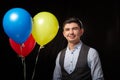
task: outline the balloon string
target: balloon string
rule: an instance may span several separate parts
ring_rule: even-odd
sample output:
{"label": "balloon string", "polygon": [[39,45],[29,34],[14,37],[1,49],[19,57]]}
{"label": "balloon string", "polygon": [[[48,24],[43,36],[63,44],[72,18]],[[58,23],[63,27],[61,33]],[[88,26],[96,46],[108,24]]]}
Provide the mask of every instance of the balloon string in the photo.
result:
{"label": "balloon string", "polygon": [[38,60],[39,55],[41,48],[42,48],[44,47],[39,47],[37,56],[36,57],[35,65],[34,68],[32,76],[32,79],[30,80],[33,80],[35,75],[35,71]]}
{"label": "balloon string", "polygon": [[26,80],[26,66],[25,61],[25,57],[21,57],[23,66],[24,76],[24,80]]}
{"label": "balloon string", "polygon": [[[20,56],[22,60],[23,68],[24,80],[26,80],[26,66],[25,61],[25,57],[21,56]],[[24,46],[24,42],[20,47],[21,53],[22,55],[22,47]]]}

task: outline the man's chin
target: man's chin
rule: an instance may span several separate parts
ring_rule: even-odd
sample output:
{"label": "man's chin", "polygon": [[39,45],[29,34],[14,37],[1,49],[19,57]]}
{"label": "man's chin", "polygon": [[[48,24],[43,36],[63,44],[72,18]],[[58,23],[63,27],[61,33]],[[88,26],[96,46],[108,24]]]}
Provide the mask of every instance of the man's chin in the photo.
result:
{"label": "man's chin", "polygon": [[74,40],[69,40],[70,43],[74,43],[76,41]]}
{"label": "man's chin", "polygon": [[74,43],[75,44],[79,42],[80,41],[72,40],[73,39],[69,40],[69,43]]}

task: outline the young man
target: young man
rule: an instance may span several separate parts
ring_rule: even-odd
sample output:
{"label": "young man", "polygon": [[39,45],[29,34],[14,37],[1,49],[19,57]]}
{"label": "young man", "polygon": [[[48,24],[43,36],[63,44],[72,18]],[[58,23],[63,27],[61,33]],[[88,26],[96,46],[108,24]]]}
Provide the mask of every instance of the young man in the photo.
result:
{"label": "young man", "polygon": [[102,68],[99,56],[97,50],[85,44],[81,41],[81,36],[83,35],[84,31],[83,25],[81,21],[78,18],[72,17],[68,19],[63,23],[63,34],[65,38],[66,38],[68,42],[67,47],[59,52],[58,57],[57,55],[55,70],[54,68],[53,80],[104,80]]}

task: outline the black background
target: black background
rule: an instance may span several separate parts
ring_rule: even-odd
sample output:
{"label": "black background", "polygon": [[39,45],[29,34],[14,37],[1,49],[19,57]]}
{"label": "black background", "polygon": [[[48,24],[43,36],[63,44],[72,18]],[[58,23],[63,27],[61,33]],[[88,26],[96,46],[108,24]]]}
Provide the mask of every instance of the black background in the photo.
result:
{"label": "black background", "polygon": [[[24,80],[23,73],[23,66],[21,60],[21,59],[13,50],[10,46],[9,42],[9,38],[5,33],[3,29],[2,22],[3,17],[6,12],[10,9],[12,8],[19,7],[26,9],[31,15],[33,17],[38,13],[42,11],[47,11],[53,13],[57,18],[59,22],[59,31],[55,38],[41,49],[39,53],[39,57],[36,66],[34,80],[52,80],[52,77],[55,64],[55,60],[58,53],[58,52],[66,46],[66,42],[62,35],[62,24],[65,18],[71,16],[76,16],[80,18],[85,28],[85,33],[83,37],[82,38],[83,42],[97,49],[99,53],[102,64],[104,75],[106,80],[119,80],[119,67],[120,69],[119,62],[120,55],[119,48],[119,44],[120,24],[120,19],[119,12],[120,8],[119,6],[119,2],[115,0],[111,1],[105,1],[99,0],[95,1],[89,0],[90,1],[84,0],[85,1],[77,0],[38,0],[40,1],[34,0],[1,0],[0,3],[0,80],[10,79],[11,80]],[[33,70],[35,64],[35,60],[38,53],[38,50],[40,46],[37,44],[36,45],[32,52],[25,58],[26,68],[26,80],[31,80],[31,78]]]}

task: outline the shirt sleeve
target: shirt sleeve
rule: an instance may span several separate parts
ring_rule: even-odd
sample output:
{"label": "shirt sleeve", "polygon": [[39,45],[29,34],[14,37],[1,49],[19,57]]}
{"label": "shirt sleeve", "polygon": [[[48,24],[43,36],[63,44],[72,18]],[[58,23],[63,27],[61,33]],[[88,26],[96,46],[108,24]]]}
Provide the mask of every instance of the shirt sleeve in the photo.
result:
{"label": "shirt sleeve", "polygon": [[91,69],[92,80],[104,80],[102,68],[100,59],[98,53],[94,48],[90,48],[89,52],[88,53],[88,65]]}
{"label": "shirt sleeve", "polygon": [[60,51],[56,59],[56,63],[53,75],[53,80],[61,80],[61,68],[59,63],[59,59],[60,55],[61,52]]}

